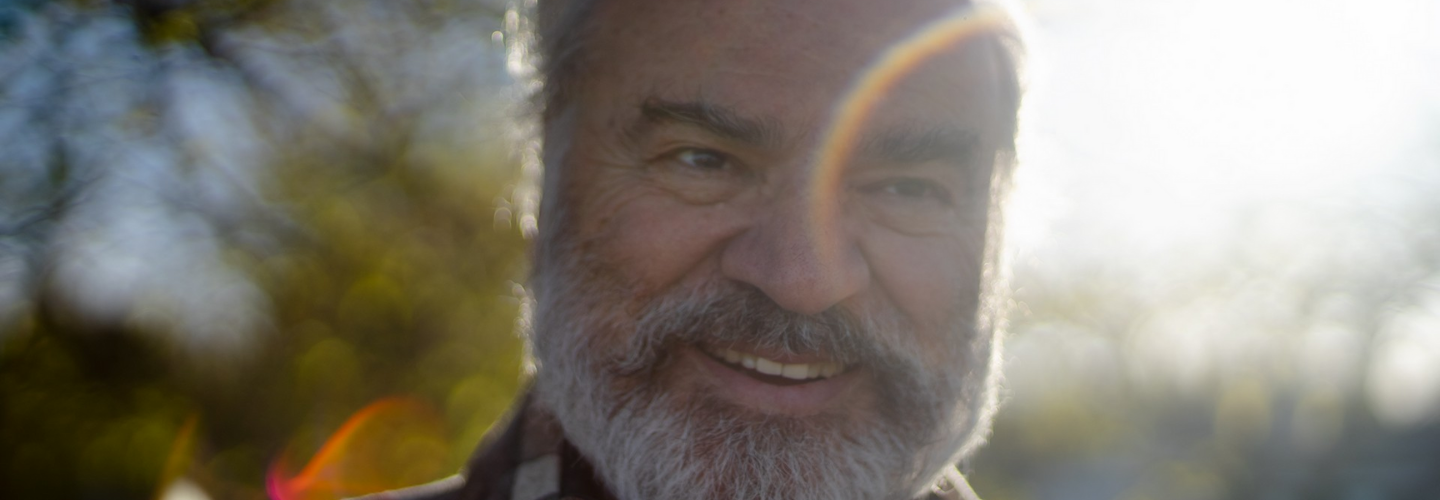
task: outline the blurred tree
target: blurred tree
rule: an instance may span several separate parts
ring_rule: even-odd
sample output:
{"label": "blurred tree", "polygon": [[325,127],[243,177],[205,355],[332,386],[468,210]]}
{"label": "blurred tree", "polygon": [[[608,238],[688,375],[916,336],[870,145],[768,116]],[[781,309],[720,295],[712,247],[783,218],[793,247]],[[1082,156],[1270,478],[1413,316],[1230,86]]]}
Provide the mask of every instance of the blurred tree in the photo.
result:
{"label": "blurred tree", "polygon": [[1405,178],[1375,177],[1330,199],[1304,204],[1269,202],[1252,207],[1251,214],[1198,255],[1174,252],[1158,263],[1095,259],[1022,263],[1017,270],[1017,310],[1007,375],[1012,396],[1002,411],[992,443],[974,460],[972,481],[992,499],[1198,498],[1421,499],[1440,496],[1440,387],[1426,376],[1440,344],[1440,216],[1440,170],[1430,168],[1440,149],[1413,157],[1432,163],[1399,168]]}
{"label": "blurred tree", "polygon": [[420,448],[431,468],[415,472],[416,454],[371,457],[394,477],[369,478],[368,488],[397,486],[453,472],[519,388],[521,343],[514,333],[524,273],[524,240],[511,194],[524,182],[508,152],[514,134],[506,113],[518,99],[504,91],[503,9],[480,2],[138,1],[126,2],[31,2],[5,6],[0,140],[9,154],[0,166],[0,271],[10,276],[0,294],[0,464],[0,497],[153,497],[179,475],[219,498],[263,496],[265,470],[279,457],[302,464],[351,413],[388,395],[407,394],[438,412],[448,434],[443,448]]}

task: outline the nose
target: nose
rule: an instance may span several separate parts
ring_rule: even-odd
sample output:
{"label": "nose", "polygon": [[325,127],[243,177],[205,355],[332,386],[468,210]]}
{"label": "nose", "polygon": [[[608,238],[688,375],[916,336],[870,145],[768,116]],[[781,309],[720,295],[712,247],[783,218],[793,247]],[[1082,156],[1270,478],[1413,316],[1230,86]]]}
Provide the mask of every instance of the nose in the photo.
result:
{"label": "nose", "polygon": [[858,245],[856,231],[846,220],[835,197],[819,199],[824,194],[803,187],[791,190],[790,196],[777,196],[754,213],[752,224],[726,244],[721,257],[721,270],[728,278],[755,286],[781,307],[794,312],[810,315],[818,314],[861,292],[869,285],[870,273],[866,260]]}

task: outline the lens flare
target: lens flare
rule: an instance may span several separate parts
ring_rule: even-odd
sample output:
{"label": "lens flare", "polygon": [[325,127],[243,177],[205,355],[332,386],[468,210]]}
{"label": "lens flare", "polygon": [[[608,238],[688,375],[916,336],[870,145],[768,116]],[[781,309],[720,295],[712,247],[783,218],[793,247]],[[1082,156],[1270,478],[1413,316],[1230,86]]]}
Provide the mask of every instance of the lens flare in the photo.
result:
{"label": "lens flare", "polygon": [[162,489],[156,494],[154,498],[166,498],[165,492],[178,481],[182,481],[185,474],[192,465],[199,419],[198,414],[191,414],[184,422],[171,445],[160,476],[156,484]]}
{"label": "lens flare", "polygon": [[1002,10],[993,6],[965,6],[920,28],[912,35],[897,42],[884,52],[865,70],[837,103],[829,126],[817,151],[817,159],[810,184],[814,190],[811,198],[809,214],[816,227],[825,227],[835,215],[834,197],[838,194],[844,165],[849,161],[860,135],[876,107],[902,80],[931,59],[974,35],[1006,26],[1009,18]]}
{"label": "lens flare", "polygon": [[448,465],[450,455],[440,418],[428,405],[412,399],[395,397],[378,400],[359,410],[328,438],[305,466],[297,473],[290,475],[287,461],[283,455],[273,463],[267,475],[266,490],[273,500],[298,500],[342,498],[389,490],[433,480],[454,472]]}

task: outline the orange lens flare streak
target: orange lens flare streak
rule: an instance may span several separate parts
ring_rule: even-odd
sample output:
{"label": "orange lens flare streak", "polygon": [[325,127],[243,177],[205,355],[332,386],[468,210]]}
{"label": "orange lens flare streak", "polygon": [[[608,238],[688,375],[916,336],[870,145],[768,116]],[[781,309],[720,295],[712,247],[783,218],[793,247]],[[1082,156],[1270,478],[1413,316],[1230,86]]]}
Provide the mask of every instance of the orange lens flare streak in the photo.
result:
{"label": "orange lens flare streak", "polygon": [[183,423],[173,442],[169,451],[157,485],[159,489],[152,498],[158,499],[162,497],[167,488],[171,486],[172,482],[183,476],[192,463],[199,417],[195,414],[191,414]]}
{"label": "orange lens flare streak", "polygon": [[816,155],[817,159],[810,184],[815,190],[811,200],[810,215],[812,221],[823,224],[830,222],[835,206],[833,198],[838,195],[844,166],[850,159],[859,136],[876,106],[900,81],[930,59],[973,35],[995,27],[1003,26],[1007,19],[1002,11],[994,8],[961,8],[923,27],[911,36],[898,42],[876,59],[837,104],[834,116]]}
{"label": "orange lens flare streak", "polygon": [[358,478],[346,469],[349,462],[358,458],[351,455],[356,453],[357,443],[366,439],[374,427],[396,422],[434,424],[436,419],[429,407],[418,401],[394,396],[376,401],[358,411],[346,420],[342,426],[330,436],[300,472],[287,478],[288,463],[283,457],[273,462],[267,474],[266,491],[273,500],[297,500],[313,498],[339,498],[386,490],[399,486],[376,478]]}

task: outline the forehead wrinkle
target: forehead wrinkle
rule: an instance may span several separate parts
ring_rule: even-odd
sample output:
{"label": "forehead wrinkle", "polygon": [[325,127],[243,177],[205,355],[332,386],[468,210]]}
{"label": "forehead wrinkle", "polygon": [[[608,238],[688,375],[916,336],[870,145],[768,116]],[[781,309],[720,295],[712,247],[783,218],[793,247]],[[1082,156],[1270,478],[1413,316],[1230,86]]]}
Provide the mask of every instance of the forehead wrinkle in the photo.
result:
{"label": "forehead wrinkle", "polygon": [[780,124],[772,118],[746,116],[730,108],[702,99],[675,101],[652,97],[644,100],[640,105],[640,117],[631,133],[642,134],[652,126],[669,123],[685,125],[701,129],[720,137],[749,145],[773,147],[782,143],[783,135]]}

